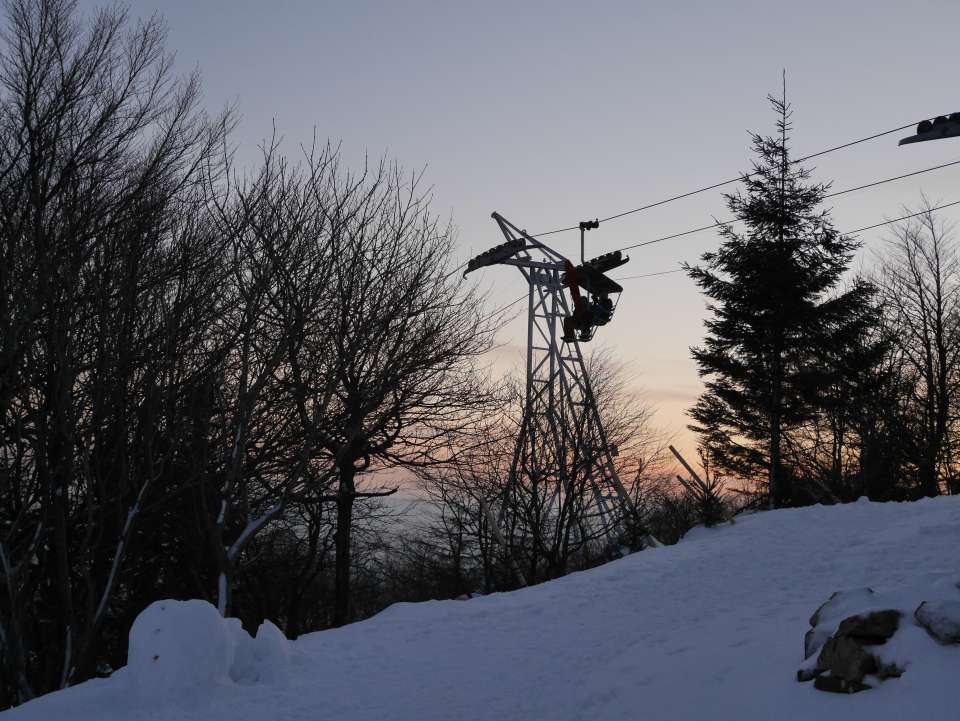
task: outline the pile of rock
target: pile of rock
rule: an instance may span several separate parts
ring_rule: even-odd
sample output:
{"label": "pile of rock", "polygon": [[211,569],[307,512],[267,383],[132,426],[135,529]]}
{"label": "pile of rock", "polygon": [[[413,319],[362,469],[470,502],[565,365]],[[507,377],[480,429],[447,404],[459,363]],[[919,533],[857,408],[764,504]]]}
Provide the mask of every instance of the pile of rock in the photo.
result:
{"label": "pile of rock", "polygon": [[[905,614],[900,608],[884,607],[881,599],[868,587],[836,592],[810,618],[810,628],[804,637],[805,664],[797,671],[797,680],[803,682],[813,680],[816,688],[826,692],[853,693],[872,688],[864,679],[880,681],[901,676],[904,670],[899,664],[881,659],[880,649],[897,631]],[[913,614],[913,619],[936,640],[945,644],[960,644],[960,601],[956,600],[922,601]]]}

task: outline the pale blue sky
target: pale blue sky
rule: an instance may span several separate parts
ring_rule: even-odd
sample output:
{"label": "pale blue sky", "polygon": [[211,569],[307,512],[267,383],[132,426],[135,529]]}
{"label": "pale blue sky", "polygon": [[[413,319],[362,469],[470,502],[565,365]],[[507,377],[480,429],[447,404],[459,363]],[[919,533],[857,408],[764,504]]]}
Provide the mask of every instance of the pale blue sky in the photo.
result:
{"label": "pale blue sky", "polygon": [[[427,167],[426,180],[435,187],[435,211],[454,216],[463,259],[502,240],[489,216],[494,209],[533,233],[605,216],[737,175],[750,162],[748,130],[771,131],[773,119],[764,96],[779,91],[782,68],[787,70],[788,95],[795,108],[794,149],[799,156],[936,114],[959,111],[957,36],[960,6],[956,1],[760,2],[281,2],[138,0],[129,4],[133,16],[159,11],[169,23],[169,45],[183,70],[201,67],[207,104],[213,109],[237,100],[243,119],[236,136],[241,159],[254,157],[255,145],[276,125],[291,153],[314,132],[341,142],[349,162],[387,153],[409,168]],[[637,384],[660,409],[660,421],[666,430],[680,431],[700,385],[687,348],[702,339],[703,300],[682,273],[628,282],[614,322],[599,332],[597,340],[631,363]],[[817,159],[817,175],[838,190],[960,158],[960,139],[896,148],[896,135]],[[836,199],[833,214],[840,229],[861,227],[899,214],[900,204],[916,204],[922,189],[932,200],[960,200],[960,166]],[[718,190],[605,224],[589,235],[592,254],[709,223],[713,216],[727,217]],[[705,233],[636,250],[621,275],[668,270],[715,245],[716,235]],[[518,272],[493,268],[482,278],[500,305],[523,292]],[[504,329],[500,362],[519,362],[523,320]],[[574,255],[578,233],[551,236],[558,250]],[[864,236],[869,248],[880,248],[882,230]],[[681,446],[692,449],[693,441],[682,431]],[[81,0],[84,11],[99,4]]]}

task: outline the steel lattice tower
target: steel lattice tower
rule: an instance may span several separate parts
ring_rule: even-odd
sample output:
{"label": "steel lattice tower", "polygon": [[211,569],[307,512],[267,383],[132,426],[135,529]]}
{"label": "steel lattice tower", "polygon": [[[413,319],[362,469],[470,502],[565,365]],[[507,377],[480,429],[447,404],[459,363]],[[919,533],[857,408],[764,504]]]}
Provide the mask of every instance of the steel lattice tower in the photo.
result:
{"label": "steel lattice tower", "polygon": [[[493,216],[508,242],[474,258],[466,272],[488,265],[499,264],[518,267],[528,284],[526,381],[524,411],[509,474],[496,519],[489,517],[502,544],[508,547],[524,534],[523,522],[533,512],[554,535],[553,542],[580,545],[596,540],[642,547],[636,510],[612,463],[617,450],[609,444],[595,400],[578,338],[571,338],[564,322],[570,323],[577,309],[568,302],[567,291],[577,294],[568,276],[576,272],[569,260],[494,212]],[[527,512],[521,515],[510,510],[522,507]],[[521,583],[525,583],[518,567],[513,564]],[[618,264],[626,262],[617,255]],[[586,339],[593,333],[587,328]]]}

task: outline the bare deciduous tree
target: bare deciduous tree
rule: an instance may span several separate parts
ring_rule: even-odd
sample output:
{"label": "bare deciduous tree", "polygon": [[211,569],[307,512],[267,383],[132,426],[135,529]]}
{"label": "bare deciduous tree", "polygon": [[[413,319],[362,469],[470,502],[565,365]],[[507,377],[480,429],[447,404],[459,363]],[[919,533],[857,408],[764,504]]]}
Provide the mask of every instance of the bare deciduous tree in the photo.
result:
{"label": "bare deciduous tree", "polygon": [[[318,464],[318,449],[310,434],[305,434],[298,411],[303,408],[303,379],[323,377],[333,358],[333,344],[325,321],[335,301],[329,286],[332,256],[330,219],[327,192],[337,155],[331,146],[309,153],[301,165],[293,165],[281,154],[276,139],[264,145],[260,169],[249,179],[210,188],[218,219],[217,230],[229,243],[228,273],[222,295],[223,313],[219,330],[220,343],[227,349],[222,386],[224,411],[221,462],[201,479],[205,488],[200,497],[208,505],[203,515],[218,568],[218,608],[227,615],[232,581],[245,548],[266,525],[279,518],[296,495],[321,493],[332,473],[328,463]],[[320,401],[311,408],[313,422],[325,416],[331,389],[313,386]]]}
{"label": "bare deciduous tree", "polygon": [[960,392],[960,262],[951,230],[936,217],[929,202],[923,200],[922,215],[894,226],[889,255],[883,263],[881,279],[892,337],[914,384],[910,401],[914,430],[912,434],[917,486],[922,495],[937,495],[940,491],[940,483],[953,467],[953,460],[946,455],[956,419],[956,406]]}
{"label": "bare deciduous tree", "polygon": [[358,177],[341,171],[335,161],[327,165],[331,182],[317,189],[326,212],[331,264],[327,283],[333,300],[317,321],[332,345],[326,364],[313,366],[321,372],[306,373],[303,364],[290,368],[298,412],[307,437],[325,453],[336,474],[336,492],[327,497],[337,508],[335,601],[333,619],[335,626],[349,622],[351,537],[354,502],[359,498],[381,495],[389,491],[361,491],[357,482],[379,470],[433,463],[442,440],[461,431],[488,400],[475,363],[491,344],[493,323],[481,315],[481,296],[474,290],[464,287],[451,266],[453,230],[431,214],[419,174],[406,178],[398,167],[383,162]]}
{"label": "bare deciduous tree", "polygon": [[[218,168],[211,160],[231,122],[228,114],[209,121],[198,109],[198,77],[176,79],[163,46],[163,28],[156,19],[132,27],[121,10],[100,11],[84,28],[70,0],[13,0],[7,4],[8,34],[0,68],[0,311],[0,456],[2,460],[4,518],[15,519],[0,530],[5,585],[2,644],[4,677],[16,680],[0,691],[18,701],[92,673],[98,639],[135,526],[158,473],[171,462],[170,446],[156,437],[156,430],[170,419],[157,401],[162,387],[185,380],[163,362],[187,353],[202,320],[203,303],[189,310],[182,304],[198,301],[196,279],[209,268],[210,255],[198,240],[201,176]],[[33,622],[23,622],[29,605]]]}
{"label": "bare deciduous tree", "polygon": [[[535,479],[526,478],[508,489],[513,455],[524,406],[522,384],[507,381],[503,385],[512,391],[504,403],[508,411],[478,427],[472,436],[478,441],[458,451],[450,462],[425,474],[423,486],[441,510],[439,522],[433,530],[435,536],[459,543],[468,534],[473,565],[481,565],[485,590],[541,581],[599,562],[609,551],[605,530],[587,519],[595,490],[587,483],[567,487],[562,495]],[[615,464],[635,502],[644,480],[659,472],[667,442],[652,428],[652,410],[631,387],[628,368],[600,350],[589,357],[587,363],[591,384],[610,445],[617,449]]]}

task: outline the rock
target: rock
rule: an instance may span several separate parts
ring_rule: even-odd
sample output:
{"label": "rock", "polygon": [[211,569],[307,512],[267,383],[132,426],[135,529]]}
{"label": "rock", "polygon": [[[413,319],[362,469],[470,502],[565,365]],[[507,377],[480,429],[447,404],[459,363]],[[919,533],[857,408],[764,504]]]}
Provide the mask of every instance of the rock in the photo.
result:
{"label": "rock", "polygon": [[946,644],[960,644],[960,601],[951,599],[947,600],[924,601],[919,605],[914,614],[915,619],[931,636],[941,643]]}
{"label": "rock", "polygon": [[878,667],[874,674],[878,679],[883,680],[890,678],[899,678],[905,670],[896,665],[896,663],[883,663],[878,658]]}
{"label": "rock", "polygon": [[871,652],[871,647],[885,644],[898,630],[903,611],[885,606],[889,602],[867,587],[834,592],[828,600],[817,609],[810,619],[811,627],[804,636],[805,661],[795,675],[800,682],[813,680],[816,689],[839,693],[855,693],[872,687],[863,681],[868,675],[878,681],[900,676],[904,670],[895,663],[886,662]]}
{"label": "rock", "polygon": [[819,629],[815,628],[811,628],[804,634],[804,658],[807,659],[814,655],[823,645],[831,635],[830,631],[823,628]]}
{"label": "rock", "polygon": [[837,622],[841,619],[869,605],[873,601],[874,591],[868,587],[864,587],[834,592],[814,613],[809,620],[811,627],[804,636],[804,658],[809,658],[815,654],[832,634]]}
{"label": "rock", "polygon": [[837,615],[847,615],[855,608],[871,601],[875,591],[868,587],[851,589],[833,592],[828,600],[822,604],[814,613],[809,620],[811,626],[816,627],[826,620]]}
{"label": "rock", "polygon": [[843,636],[834,636],[827,640],[823,647],[817,660],[816,667],[818,671],[827,672],[832,676],[851,682],[862,682],[865,675],[874,673],[878,667],[876,658],[865,650],[855,639]]}
{"label": "rock", "polygon": [[836,693],[854,693],[871,688],[870,686],[861,682],[853,681],[827,675],[821,675],[816,678],[813,685],[819,690]]}
{"label": "rock", "polygon": [[897,630],[901,614],[899,610],[890,609],[888,610],[876,611],[861,615],[848,617],[841,622],[835,635],[856,639],[860,644],[871,645],[884,644]]}

